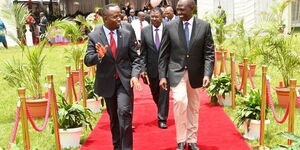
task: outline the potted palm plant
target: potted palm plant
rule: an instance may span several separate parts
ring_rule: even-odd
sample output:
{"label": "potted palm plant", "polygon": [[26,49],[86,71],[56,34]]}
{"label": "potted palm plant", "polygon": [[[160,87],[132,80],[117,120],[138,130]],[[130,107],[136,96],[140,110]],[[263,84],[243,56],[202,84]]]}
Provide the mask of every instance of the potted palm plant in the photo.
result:
{"label": "potted palm plant", "polygon": [[99,97],[94,91],[94,82],[91,78],[87,77],[85,77],[85,87],[87,95],[87,108],[88,108],[94,113],[102,112],[101,111],[101,103],[102,97]]}
{"label": "potted palm plant", "polygon": [[[75,22],[68,19],[63,19],[65,20],[57,20],[53,22],[50,26],[48,26],[47,30],[50,37],[54,37],[57,33],[61,34],[71,42],[71,44],[65,48],[65,52],[67,53],[66,57],[68,60],[73,62],[75,70],[72,71],[73,78],[75,82],[77,82],[79,77],[79,69],[80,59],[83,58],[87,45],[86,41],[82,44],[78,44],[78,41],[84,39],[85,37],[82,32],[79,25],[78,26]],[[87,74],[87,72],[84,73]]]}
{"label": "potted palm plant", "polygon": [[235,52],[237,57],[240,62],[239,65],[240,73],[241,77],[244,69],[243,59],[246,58],[249,60],[250,71],[252,76],[256,75],[255,74],[256,65],[255,61],[257,48],[259,47],[257,40],[257,35],[252,34],[248,31],[245,28],[244,23],[244,19],[239,19],[241,20],[236,21],[236,23],[231,24],[229,28],[231,28],[229,30],[231,31],[233,38],[227,40],[225,44],[224,42],[224,45],[229,46],[230,44],[231,49]]}
{"label": "potted palm plant", "polygon": [[80,137],[84,126],[88,126],[92,131],[92,126],[90,121],[95,118],[92,115],[90,110],[77,103],[70,104],[69,105],[64,97],[65,96],[59,95],[60,99],[60,101],[58,101],[58,121],[59,127],[60,141],[62,148],[72,148],[79,147],[80,145]]}
{"label": "potted palm plant", "polygon": [[216,12],[214,12],[206,16],[205,19],[206,20],[211,24],[213,29],[214,43],[216,43],[216,58],[217,60],[221,60],[222,51],[224,51],[226,57],[227,50],[224,49],[224,45],[223,45],[226,40],[226,34],[228,34],[229,30],[229,26],[225,24],[224,19],[226,16],[225,14],[218,16]]}
{"label": "potted palm plant", "polygon": [[[244,137],[248,139],[254,140],[259,138],[260,134],[260,124],[261,100],[261,92],[260,94],[259,90],[252,90],[244,97],[242,97],[238,96],[237,99],[241,99],[241,105],[238,107],[236,116],[235,120],[237,123],[237,127],[239,127],[242,125],[244,125],[245,132]],[[269,124],[271,122],[268,120],[266,120],[265,124]],[[266,111],[266,115],[267,117],[268,110],[267,108]]]}
{"label": "potted palm plant", "polygon": [[[281,75],[283,80],[284,87],[276,87],[276,91],[278,98],[278,103],[280,107],[286,107],[289,103],[289,88],[288,90],[290,80],[298,70],[300,65],[300,56],[298,52],[298,46],[299,44],[293,33],[289,35],[279,33],[278,30],[282,25],[282,16],[285,9],[289,4],[293,0],[285,0],[275,5],[272,9],[272,12],[265,12],[263,18],[268,19],[255,26],[255,28],[257,33],[262,33],[266,36],[260,38],[264,46],[259,49],[259,55],[261,55],[263,59],[261,60],[265,63],[273,67],[277,68]],[[300,107],[300,105],[298,104],[295,106]]]}
{"label": "potted palm plant", "polygon": [[44,40],[34,47],[30,47],[24,46],[24,51],[25,57],[20,60],[14,59],[11,61],[7,61],[4,63],[5,67],[3,73],[3,78],[8,82],[11,87],[25,87],[29,92],[30,98],[26,101],[32,115],[34,117],[40,118],[45,117],[47,103],[47,99],[44,98],[41,76],[42,76],[42,72],[44,65],[46,56],[43,51],[48,40]]}
{"label": "potted palm plant", "polygon": [[231,106],[232,104],[231,95],[230,97],[231,85],[231,80],[230,75],[227,75],[223,73],[221,75],[214,78],[212,78],[210,85],[207,89],[208,95],[211,96],[211,102],[212,104],[216,104],[219,102],[221,105],[226,106]]}

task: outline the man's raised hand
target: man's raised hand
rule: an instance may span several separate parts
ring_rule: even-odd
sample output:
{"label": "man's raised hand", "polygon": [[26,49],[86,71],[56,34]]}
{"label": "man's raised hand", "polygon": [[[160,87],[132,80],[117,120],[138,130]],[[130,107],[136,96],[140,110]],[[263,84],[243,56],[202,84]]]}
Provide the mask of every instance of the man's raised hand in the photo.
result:
{"label": "man's raised hand", "polygon": [[101,58],[103,58],[105,55],[107,51],[108,46],[107,45],[103,46],[99,43],[96,44],[96,49],[98,53],[98,56]]}

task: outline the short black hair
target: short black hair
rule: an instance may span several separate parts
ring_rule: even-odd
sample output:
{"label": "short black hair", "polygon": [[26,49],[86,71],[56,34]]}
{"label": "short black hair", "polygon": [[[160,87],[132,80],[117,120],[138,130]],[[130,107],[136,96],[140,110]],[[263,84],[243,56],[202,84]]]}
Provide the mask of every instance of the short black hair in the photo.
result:
{"label": "short black hair", "polygon": [[102,10],[102,15],[105,16],[106,16],[109,9],[109,8],[114,7],[119,7],[120,9],[119,5],[112,3],[111,4],[105,5]]}
{"label": "short black hair", "polygon": [[163,13],[163,11],[158,7],[156,7],[150,10],[152,11],[149,13],[154,12],[159,12],[161,16]]}

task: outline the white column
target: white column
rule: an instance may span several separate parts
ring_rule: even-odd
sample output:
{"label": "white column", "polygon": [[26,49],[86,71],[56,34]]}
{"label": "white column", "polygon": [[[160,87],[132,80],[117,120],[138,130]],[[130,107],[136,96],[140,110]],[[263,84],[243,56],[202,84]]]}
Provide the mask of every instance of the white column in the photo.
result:
{"label": "white column", "polygon": [[284,24],[286,25],[285,30],[284,32],[286,33],[290,33],[291,31],[292,17],[291,12],[292,14],[291,4],[293,3],[290,3],[285,10],[283,14],[283,16]]}
{"label": "white column", "polygon": [[32,32],[30,31],[30,27],[27,23],[26,26],[26,34],[25,32],[26,40],[26,45],[29,46],[33,46]]}

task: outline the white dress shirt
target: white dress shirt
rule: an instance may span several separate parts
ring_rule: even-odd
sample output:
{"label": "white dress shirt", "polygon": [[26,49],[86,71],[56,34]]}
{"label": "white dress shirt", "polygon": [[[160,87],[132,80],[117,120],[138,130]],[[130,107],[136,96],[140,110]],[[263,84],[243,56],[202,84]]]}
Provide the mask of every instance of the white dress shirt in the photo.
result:
{"label": "white dress shirt", "polygon": [[[109,29],[104,26],[106,25],[103,25],[103,27],[108,43],[109,44],[110,44],[110,39],[111,35],[110,34],[111,30],[109,30]],[[116,30],[111,31],[115,33],[113,35],[116,45],[117,48],[118,46],[118,39],[117,30]],[[109,46],[111,45],[107,45]]]}
{"label": "white dress shirt", "polygon": [[188,22],[189,22],[188,28],[189,30],[189,42],[191,38],[191,36],[193,25],[194,17],[191,18],[191,19],[187,21],[183,21],[183,31],[185,27],[185,23]]}
{"label": "white dress shirt", "polygon": [[[131,24],[134,30],[136,35],[136,39],[139,40],[141,40],[141,26],[140,22],[141,22],[139,19],[135,19],[137,20],[133,20]],[[143,28],[147,26],[148,25],[149,25],[147,21],[143,20],[145,21],[142,21],[142,25]]]}
{"label": "white dress shirt", "polygon": [[[163,29],[163,25],[161,22],[161,25],[157,28],[160,30],[158,30],[159,40],[161,44],[162,34]],[[157,29],[156,27],[152,25],[153,36],[153,40],[155,44],[155,39],[156,33],[155,29]]]}

